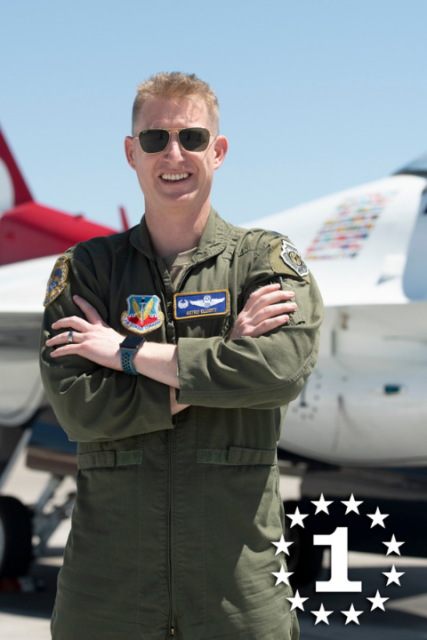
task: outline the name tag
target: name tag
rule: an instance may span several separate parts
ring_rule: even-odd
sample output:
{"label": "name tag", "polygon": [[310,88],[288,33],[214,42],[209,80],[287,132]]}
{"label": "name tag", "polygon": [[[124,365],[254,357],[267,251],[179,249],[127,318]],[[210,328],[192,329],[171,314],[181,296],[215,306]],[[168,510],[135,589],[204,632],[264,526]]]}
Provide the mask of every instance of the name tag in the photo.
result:
{"label": "name tag", "polygon": [[218,290],[214,291],[193,293],[180,293],[174,295],[174,317],[176,320],[197,318],[209,316],[229,315],[229,294],[228,290]]}

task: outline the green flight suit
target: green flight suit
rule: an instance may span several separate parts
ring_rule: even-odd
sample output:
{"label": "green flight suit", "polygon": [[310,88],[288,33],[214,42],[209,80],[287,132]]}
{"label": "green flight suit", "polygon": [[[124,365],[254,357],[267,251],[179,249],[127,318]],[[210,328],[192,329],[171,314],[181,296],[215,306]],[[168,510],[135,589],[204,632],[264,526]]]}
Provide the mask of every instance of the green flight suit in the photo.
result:
{"label": "green flight suit", "polygon": [[[276,582],[272,572],[278,572],[285,559],[271,542],[280,540],[284,524],[276,449],[287,404],[299,394],[316,361],[323,304],[312,275],[301,277],[279,257],[284,237],[268,231],[241,229],[226,223],[212,209],[196,252],[178,284],[177,292],[201,292],[230,291],[229,315],[201,315],[187,319],[174,319],[173,288],[163,259],[154,258],[144,217],[138,226],[126,232],[81,243],[66,252],[68,275],[62,279],[61,291],[45,310],[40,367],[46,392],[60,423],[71,439],[78,442],[77,496],[52,619],[53,640],[163,640],[174,637],[183,640],[297,640],[300,633],[295,611],[290,612],[291,587]],[[148,340],[178,344],[179,403],[192,405],[172,418],[168,387],[145,376],[132,376],[100,366],[77,355],[51,359],[43,342],[52,335],[51,324],[60,317],[83,314],[71,299],[77,293],[93,305],[106,323],[124,335],[131,335],[121,322],[130,295],[158,295],[164,319],[162,326],[146,334]],[[251,292],[281,275],[284,290],[293,289],[298,307],[286,325],[258,338],[246,337],[225,341]]]}

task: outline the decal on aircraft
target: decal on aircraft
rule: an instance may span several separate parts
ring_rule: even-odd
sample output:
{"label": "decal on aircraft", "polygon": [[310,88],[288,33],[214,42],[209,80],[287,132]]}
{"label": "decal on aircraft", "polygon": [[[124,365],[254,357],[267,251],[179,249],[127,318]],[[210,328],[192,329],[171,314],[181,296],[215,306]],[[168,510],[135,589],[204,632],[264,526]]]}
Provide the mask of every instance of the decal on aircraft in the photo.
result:
{"label": "decal on aircraft", "polygon": [[319,260],[345,258],[355,258],[362,248],[365,241],[369,236],[383,209],[396,192],[383,193],[376,193],[360,196],[349,197],[336,207],[336,212],[332,217],[326,220],[310,245],[305,256],[306,260]]}

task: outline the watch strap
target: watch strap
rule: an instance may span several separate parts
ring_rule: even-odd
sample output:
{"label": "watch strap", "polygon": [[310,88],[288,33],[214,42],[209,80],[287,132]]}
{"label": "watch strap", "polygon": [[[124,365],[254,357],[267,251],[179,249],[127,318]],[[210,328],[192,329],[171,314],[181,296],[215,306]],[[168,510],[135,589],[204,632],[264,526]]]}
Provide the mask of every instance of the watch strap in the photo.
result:
{"label": "watch strap", "polygon": [[131,350],[121,349],[121,365],[124,372],[129,375],[140,375],[134,366],[132,362],[132,358],[136,350]]}

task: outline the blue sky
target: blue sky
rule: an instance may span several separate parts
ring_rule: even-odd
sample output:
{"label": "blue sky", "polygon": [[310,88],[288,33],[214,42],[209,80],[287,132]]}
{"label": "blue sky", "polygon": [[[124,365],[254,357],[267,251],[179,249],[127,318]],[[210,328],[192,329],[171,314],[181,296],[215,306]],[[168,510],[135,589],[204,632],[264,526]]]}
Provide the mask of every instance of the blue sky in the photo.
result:
{"label": "blue sky", "polygon": [[0,124],[38,201],[71,213],[84,213],[88,218],[119,227],[118,205],[125,205],[132,223],[138,223],[145,206],[134,174],[125,161],[122,138],[129,133],[131,108],[137,83],[155,72],[178,70],[196,73],[216,90],[221,108],[221,132],[229,138],[230,148],[225,163],[216,174],[212,202],[221,215],[235,224],[271,214],[312,199],[385,176],[427,150],[427,70],[425,48],[426,0],[360,0],[353,2],[322,0],[244,2],[240,0],[203,3],[192,0],[152,2],[129,0],[0,0]]}

